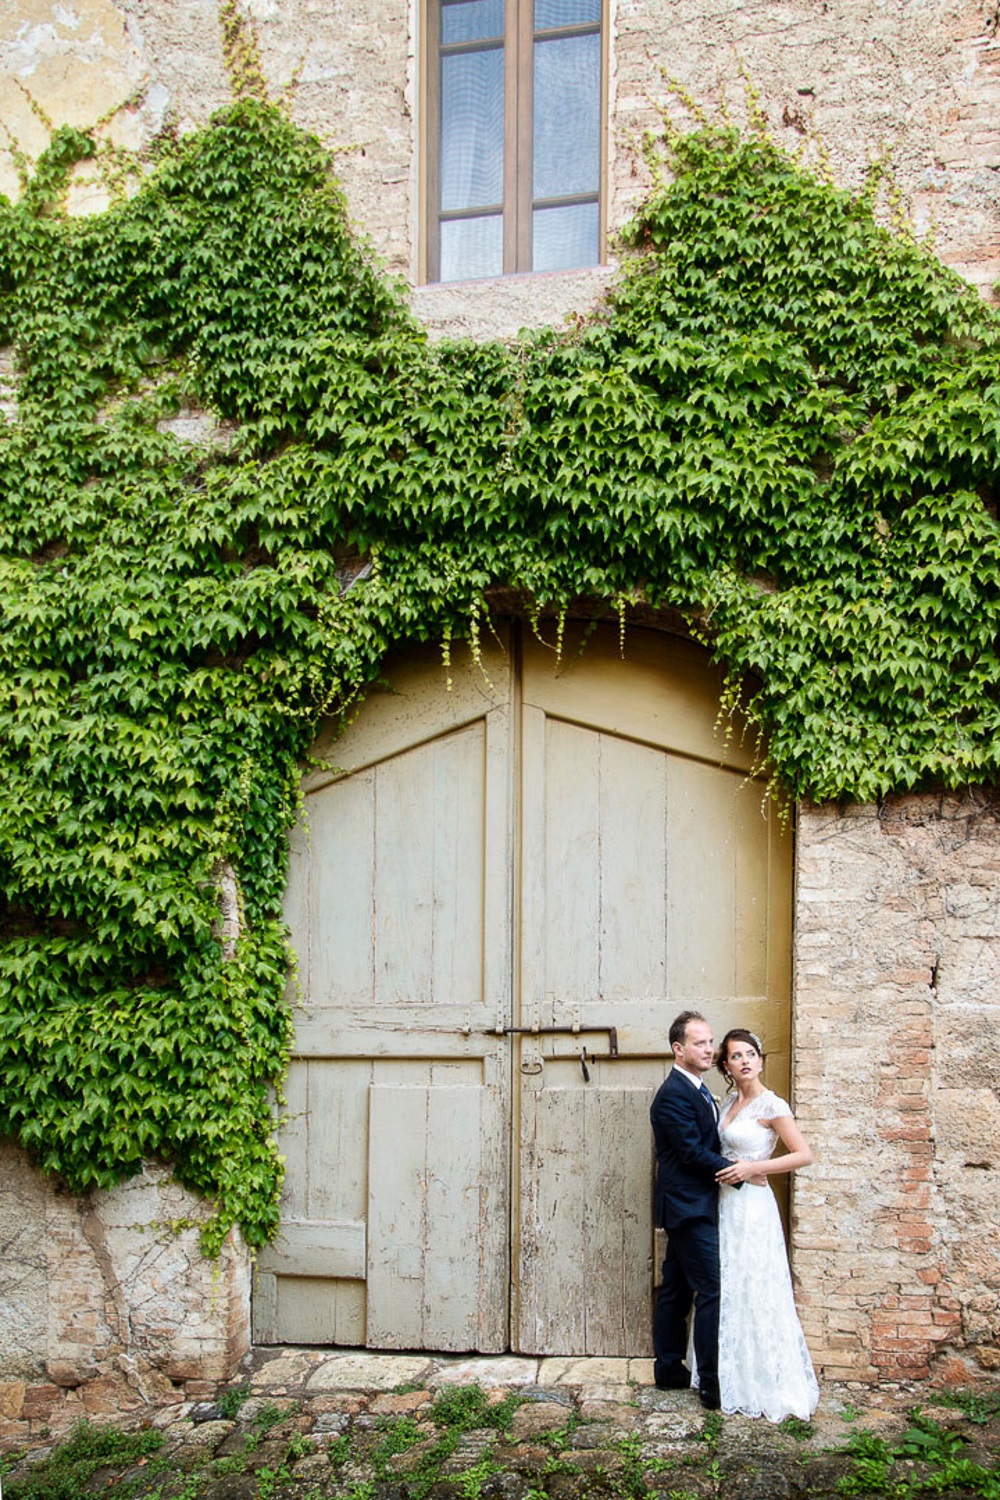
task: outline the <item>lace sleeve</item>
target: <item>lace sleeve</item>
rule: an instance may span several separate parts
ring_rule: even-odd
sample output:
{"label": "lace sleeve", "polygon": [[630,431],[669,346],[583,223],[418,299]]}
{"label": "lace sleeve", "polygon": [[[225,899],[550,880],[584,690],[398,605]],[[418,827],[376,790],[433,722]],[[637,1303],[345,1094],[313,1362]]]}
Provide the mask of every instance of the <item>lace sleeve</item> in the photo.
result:
{"label": "lace sleeve", "polygon": [[759,1111],[759,1116],[767,1118],[779,1118],[792,1116],[792,1111],[787,1101],[769,1091],[762,1103],[763,1107]]}

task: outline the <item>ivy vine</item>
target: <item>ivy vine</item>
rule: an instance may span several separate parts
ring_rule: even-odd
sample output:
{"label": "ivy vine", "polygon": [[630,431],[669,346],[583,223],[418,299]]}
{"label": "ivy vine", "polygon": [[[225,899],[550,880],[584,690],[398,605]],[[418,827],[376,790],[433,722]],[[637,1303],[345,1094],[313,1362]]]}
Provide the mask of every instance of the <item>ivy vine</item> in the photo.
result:
{"label": "ivy vine", "polygon": [[[0,1127],[77,1192],[108,1186],[155,1157],[216,1206],[203,1240],[212,1251],[237,1221],[255,1246],[275,1231],[279,1174],[269,1104],[288,1056],[287,955],[281,911],[287,829],[295,814],[299,767],[323,714],[344,706],[371,680],[391,643],[475,634],[498,587],[556,615],[582,600],[627,614],[633,603],[680,611],[749,694],[776,779],[795,797],[875,799],[890,791],[991,781],[1000,769],[1000,540],[1000,319],[923,245],[877,226],[872,189],[854,198],[802,169],[765,139],[710,125],[665,143],[660,184],[627,232],[624,270],[595,315],[509,343],[430,343],[395,285],[352,234],[327,154],[250,87],[205,129],[179,142],[166,136],[133,195],[92,219],[67,219],[60,207],[74,166],[96,150],[86,132],[58,130],[17,205],[0,200],[0,343],[12,351],[15,390],[0,429],[0,757],[6,794],[0,803]],[[232,952],[219,932],[222,873],[235,876],[242,911]],[[213,414],[215,431],[190,442],[176,418],[190,409]]]}

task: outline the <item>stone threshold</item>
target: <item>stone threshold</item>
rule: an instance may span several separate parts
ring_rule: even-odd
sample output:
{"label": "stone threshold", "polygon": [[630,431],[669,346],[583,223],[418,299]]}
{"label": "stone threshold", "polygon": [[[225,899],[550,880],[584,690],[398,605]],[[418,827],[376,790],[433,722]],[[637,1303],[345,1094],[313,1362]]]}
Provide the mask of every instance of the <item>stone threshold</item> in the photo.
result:
{"label": "stone threshold", "polygon": [[256,1346],[243,1360],[240,1373],[256,1394],[289,1395],[298,1392],[310,1395],[347,1390],[388,1392],[404,1387],[434,1390],[450,1384],[479,1384],[485,1388],[503,1387],[583,1390],[602,1399],[621,1400],[642,1387],[653,1387],[653,1364],[650,1358],[444,1354],[401,1352],[376,1352],[359,1349]]}

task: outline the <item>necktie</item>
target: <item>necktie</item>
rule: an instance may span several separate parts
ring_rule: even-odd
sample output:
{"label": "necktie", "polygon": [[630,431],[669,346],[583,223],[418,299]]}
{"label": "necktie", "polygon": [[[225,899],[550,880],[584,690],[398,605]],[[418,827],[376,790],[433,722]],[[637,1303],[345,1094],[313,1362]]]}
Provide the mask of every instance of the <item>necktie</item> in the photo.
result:
{"label": "necktie", "polygon": [[714,1098],[704,1083],[701,1083],[699,1089],[701,1094],[711,1107],[716,1118],[718,1117],[718,1110]]}

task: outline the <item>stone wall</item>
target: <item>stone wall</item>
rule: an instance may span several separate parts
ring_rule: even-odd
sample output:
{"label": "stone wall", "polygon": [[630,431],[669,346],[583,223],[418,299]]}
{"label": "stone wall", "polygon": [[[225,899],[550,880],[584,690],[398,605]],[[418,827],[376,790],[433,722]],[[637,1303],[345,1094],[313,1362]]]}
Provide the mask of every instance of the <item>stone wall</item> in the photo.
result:
{"label": "stone wall", "polygon": [[[889,150],[897,184],[917,229],[931,232],[939,254],[988,294],[1000,273],[1000,56],[997,8],[983,0],[930,0],[889,6],[878,0],[792,0],[788,4],[756,0],[735,7],[720,0],[678,0],[668,6],[643,0],[622,0],[618,7],[617,117],[621,128],[639,127],[656,120],[647,98],[656,86],[649,69],[659,67],[701,102],[728,101],[739,119],[743,73],[775,137],[790,150],[805,144],[806,160],[817,159],[807,143],[814,137],[840,186],[857,186],[869,161]],[[634,194],[629,154],[619,151],[615,159],[615,204],[624,205]],[[681,122],[682,110],[670,111]]]}
{"label": "stone wall", "polygon": [[62,1430],[79,1416],[168,1404],[215,1392],[215,1381],[228,1377],[249,1346],[249,1256],[236,1237],[229,1238],[218,1261],[207,1261],[199,1251],[198,1230],[207,1210],[159,1168],[150,1168],[115,1190],[77,1199],[40,1176],[21,1150],[0,1143],[0,1442],[17,1442],[44,1427]]}
{"label": "stone wall", "polygon": [[[932,233],[939,253],[989,295],[1000,273],[1000,25],[996,0],[822,0],[757,0],[735,7],[725,0],[609,0],[612,122],[608,150],[609,228],[620,225],[648,186],[635,149],[642,131],[657,124],[656,102],[668,97],[668,78],[710,110],[724,104],[736,119],[746,118],[748,84],[778,141],[827,162],[836,181],[856,187],[871,160],[889,150],[898,187],[918,229]],[[141,148],[168,120],[182,130],[200,124],[229,97],[215,0],[7,0],[0,12],[0,121],[0,192],[18,192],[15,145],[31,157],[44,145],[49,122],[96,123],[117,144]],[[297,120],[335,150],[352,215],[390,267],[416,281],[419,204],[419,0],[369,0],[361,8],[344,0],[243,0],[243,12],[256,31],[267,86]],[[416,310],[438,331],[503,335],[531,323],[555,322],[594,303],[607,277],[598,271],[501,279],[419,292]],[[79,167],[72,205],[81,212],[99,208],[108,198],[91,164]],[[686,112],[675,102],[669,112],[681,123]]]}
{"label": "stone wall", "polygon": [[[957,1376],[1000,1368],[996,1231],[998,1096],[990,1045],[997,1021],[997,880],[1000,828],[990,803],[969,799],[908,798],[880,808],[803,807],[799,822],[795,1023],[796,1103],[818,1161],[796,1186],[794,1236],[804,1319],[818,1363],[827,1377],[864,1380]],[[746,114],[746,77],[779,141],[825,152],[836,181],[856,186],[870,158],[892,146],[897,184],[918,226],[934,229],[938,251],[988,295],[1000,271],[1000,19],[995,0],[750,0],[611,0],[612,131],[608,165],[610,225],[620,224],[647,186],[634,149],[638,133],[655,124],[667,74],[700,101]],[[5,1330],[0,1368],[0,1436],[55,1410],[94,1410],[119,1387],[135,1402],[188,1393],[230,1371],[247,1341],[248,1257],[232,1244],[217,1267],[199,1259],[196,1228],[168,1228],[203,1211],[158,1170],[95,1200],[75,1201],[40,1181],[21,1154],[7,1148],[0,1161],[0,1324]],[[0,191],[18,193],[17,151],[37,156],[53,124],[97,122],[114,143],[139,149],[169,120],[182,130],[201,123],[229,97],[215,0],[5,0],[0,22]],[[351,212],[389,266],[415,280],[419,189],[416,1],[246,0],[269,85],[295,118],[336,150]],[[592,306],[612,274],[606,269],[414,289],[414,308],[435,333],[500,336]],[[72,193],[73,211],[99,210],[108,196],[92,165],[81,166]]]}
{"label": "stone wall", "polygon": [[965,1379],[1000,1369],[1000,1247],[996,1234],[1000,1155],[1000,1094],[995,1042],[1000,1028],[1000,801],[975,792],[965,797],[912,796],[874,807],[804,806],[798,824],[796,970],[794,1013],[795,1096],[798,1117],[818,1159],[795,1185],[794,1237],[804,1325],[819,1367],[832,1379]]}

